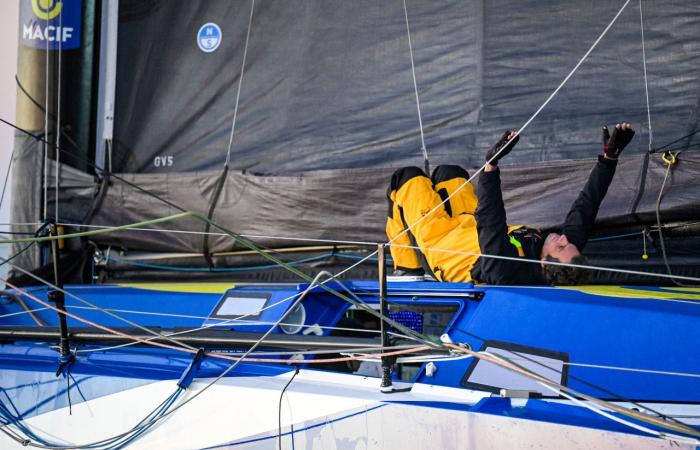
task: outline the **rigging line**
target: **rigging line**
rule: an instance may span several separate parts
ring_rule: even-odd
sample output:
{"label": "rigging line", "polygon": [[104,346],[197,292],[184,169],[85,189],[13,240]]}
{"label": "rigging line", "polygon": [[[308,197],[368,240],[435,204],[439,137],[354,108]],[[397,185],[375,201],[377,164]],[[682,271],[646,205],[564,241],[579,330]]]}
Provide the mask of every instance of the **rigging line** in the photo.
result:
{"label": "rigging line", "polygon": [[2,190],[2,194],[0,196],[0,208],[2,208],[2,205],[4,201],[4,197],[6,192],[6,188],[8,183],[9,177],[11,173],[11,169],[13,162],[14,157],[13,159],[14,148],[10,156],[8,165],[4,181]]}
{"label": "rigging line", "polygon": [[195,213],[189,212],[184,212],[158,218],[109,228],[65,234],[58,236],[47,236],[27,238],[7,239],[0,239],[0,244],[10,244],[27,242],[28,243],[34,243],[64,239],[83,237],[119,231],[127,230],[133,227],[148,225],[154,225],[183,218],[199,216]]}
{"label": "rigging line", "polygon": [[[561,364],[569,366],[581,367],[606,370],[624,371],[638,373],[645,373],[657,375],[663,375],[693,378],[700,378],[700,374],[696,373],[665,371],[650,369],[645,369],[628,367],[594,364],[570,362],[563,361]],[[519,357],[510,357],[509,359],[516,361],[527,361],[532,362],[532,360],[528,358]],[[561,372],[552,367],[544,365],[547,368],[559,373]],[[519,352],[512,352],[515,354],[522,356]]]}
{"label": "rigging line", "polygon": [[[60,150],[70,155],[77,160],[83,162],[90,167],[95,169],[96,171],[108,173],[113,178],[127,185],[181,212],[186,212],[185,209],[162,197],[118,175],[106,170],[102,167],[89,159],[79,154],[64,148]],[[0,122],[1,122],[35,139],[36,140],[55,147],[55,144],[52,144],[42,137],[20,127],[0,117]]]}
{"label": "rigging line", "polygon": [[540,113],[558,93],[588,57],[617,20],[631,0],[626,0],[625,2],[610,22],[584,55],[580,59],[574,67],[545,101],[535,112],[518,130],[512,138],[497,152],[464,182],[459,186],[450,194],[413,224],[404,230],[387,243],[390,244],[400,237],[409,232],[417,225],[439,209],[478,175],[506,148],[519,136]]}
{"label": "rigging line", "polygon": [[684,136],[664,145],[659,147],[659,149],[663,149],[677,143],[694,135],[698,133],[700,133],[700,128]]}
{"label": "rigging line", "polygon": [[[218,273],[235,272],[255,270],[262,270],[279,268],[278,264],[274,264],[251,266],[229,267],[188,267],[161,265],[120,259],[112,256],[111,259],[119,263],[135,267],[140,267],[150,269],[166,271],[183,272],[207,272]],[[336,256],[332,254],[323,254],[315,256],[286,262],[290,265],[302,265]]]}
{"label": "rigging line", "polygon": [[[172,339],[168,336],[157,332],[104,309],[70,292],[43,279],[20,267],[15,264],[9,263],[9,265],[24,274],[36,280],[41,282],[51,288],[57,290],[70,297],[84,304],[88,305],[105,314],[130,325],[156,337],[162,338],[174,344],[179,345],[188,350],[196,353],[197,349],[185,343],[180,342],[175,339]],[[55,311],[108,332],[111,332],[110,329],[70,314],[66,311],[62,311],[38,299],[34,296],[25,291],[14,286],[7,281],[0,278],[0,281],[4,281],[8,285],[24,295]],[[132,338],[125,334],[116,332],[123,337]],[[176,348],[178,347],[168,346],[164,348]],[[0,257],[0,260],[7,261]],[[152,345],[156,345],[155,341]],[[138,339],[134,336],[133,339]]]}
{"label": "rigging line", "polygon": [[[44,140],[43,147],[43,178],[43,222],[46,223],[48,218],[48,146],[47,148],[48,141]],[[49,40],[46,38],[45,55],[45,99],[44,130],[44,137],[48,139],[48,125],[49,103]],[[49,23],[48,14],[45,19],[45,26],[48,30]]]}
{"label": "rigging line", "polygon": [[687,150],[692,148],[696,148],[700,146],[700,142],[694,142],[696,143],[689,144],[685,144],[681,146],[666,148],[664,149],[667,151]]}
{"label": "rigging line", "polygon": [[558,389],[538,381],[537,383],[549,390],[567,399],[578,406],[585,408],[610,420],[621,424],[645,433],[650,434],[659,438],[671,441],[675,443],[680,442],[695,444],[700,446],[700,441],[683,436],[673,435],[648,428],[634,423],[616,416],[590,403],[584,402]]}
{"label": "rigging line", "polygon": [[651,118],[650,107],[649,93],[647,71],[647,62],[645,49],[644,26],[643,15],[642,0],[639,0],[640,27],[641,33],[642,54],[643,64],[643,69],[645,89],[648,124],[649,134],[648,151],[652,153],[653,143],[653,135]]}
{"label": "rigging line", "polygon": [[[661,223],[660,208],[664,189],[670,173],[674,164],[672,163],[667,163],[667,169],[657,198],[655,211],[657,223],[657,231],[659,235],[659,241],[662,253],[663,260],[669,276],[674,283],[679,286],[687,286],[679,282],[677,280],[685,277],[674,276],[669,263],[666,250],[665,241],[662,230]],[[673,155],[674,160],[676,155]]]}
{"label": "rigging line", "polygon": [[[313,242],[337,244],[373,246],[380,244],[380,242],[356,241],[350,241],[326,239],[289,237],[285,236],[254,235],[248,234],[241,234],[240,236],[251,239],[260,239],[281,240],[307,242]],[[206,232],[191,230],[177,230],[157,228],[158,229],[148,228],[142,228],[132,227],[131,231],[141,231],[165,233],[202,235],[207,234],[211,236],[229,236],[225,233],[213,232]],[[61,222],[57,225],[76,227],[95,228],[108,228],[111,226],[105,225],[81,224]],[[33,226],[38,224],[31,223],[31,224],[22,223],[18,224],[0,223],[0,226],[5,225],[29,225]],[[274,250],[279,252],[279,249]]]}
{"label": "rigging line", "polygon": [[426,146],[425,144],[424,133],[417,83],[412,43],[406,1],[407,0],[403,0],[403,7],[408,41],[412,75],[418,118],[421,143],[421,149],[423,154],[425,170],[428,175],[430,174],[429,165],[429,160]]}
{"label": "rigging line", "polygon": [[[296,366],[294,373],[289,380],[285,385],[282,390],[280,394],[278,409],[278,438],[277,436],[278,444],[278,449],[282,450],[282,403],[284,395],[289,386],[297,375],[298,375],[300,370],[299,366]],[[294,435],[292,431],[291,436],[292,442],[294,439]]]}
{"label": "rigging line", "polygon": [[229,167],[231,150],[232,148],[234,134],[239,104],[240,95],[245,66],[252,23],[253,14],[254,10],[255,0],[251,0],[251,4],[250,13],[242,61],[241,72],[239,79],[236,97],[229,141],[225,163],[225,167]]}
{"label": "rigging line", "polygon": [[614,411],[631,418],[666,429],[669,429],[694,436],[700,436],[700,432],[680,422],[673,423],[669,423],[657,418],[649,416],[637,411],[629,409],[583,393],[546,378],[541,375],[534,372],[511,361],[507,358],[501,355],[494,355],[487,352],[479,352],[454,344],[444,344],[448,347],[460,352],[469,354],[481,360],[487,361],[536,381],[543,383],[574,396],[588,401],[601,407]]}
{"label": "rigging line", "polygon": [[[17,75],[15,74],[15,79],[17,86],[22,93],[29,99],[31,103],[35,105],[42,113],[46,112],[43,106],[37,102],[35,98],[33,98],[21,83]],[[62,124],[59,123],[58,126],[59,133],[61,133],[62,137],[68,141],[76,150],[80,150],[77,144],[68,134],[64,133],[62,128]],[[56,118],[53,114],[49,113],[49,119],[55,123],[56,122]]]}
{"label": "rigging line", "polygon": [[[423,248],[415,246],[391,244],[392,246],[400,248],[408,248],[420,251],[424,250],[438,252],[471,256],[478,256],[487,258],[507,260],[537,264],[553,265],[557,266],[578,268],[606,272],[610,272],[653,277],[671,279],[679,279],[696,282],[700,282],[700,278],[694,277],[671,275],[661,274],[649,272],[613,268],[598,266],[567,263],[542,260],[538,260],[521,257],[513,257],[461,251],[436,248]],[[695,301],[689,303],[700,303]]]}
{"label": "rigging line", "polygon": [[[24,301],[20,296],[10,291],[4,290],[0,290],[0,297],[7,297],[11,299],[20,306],[24,310],[20,313],[28,314],[31,318],[37,325],[41,327],[47,324],[35,314],[35,310],[30,309]],[[6,315],[1,317],[8,317]]]}
{"label": "rigging line", "polygon": [[[60,164],[61,128],[61,113],[62,107],[61,103],[62,79],[61,75],[62,63],[62,40],[58,38],[58,63],[57,86],[57,100],[56,104],[57,110],[57,120],[55,126],[57,131],[56,136],[55,169],[54,173],[55,181],[55,190],[54,194],[55,204],[55,210],[54,221],[59,221],[59,198],[60,172],[59,168]],[[60,11],[58,16],[59,24],[59,29],[62,29],[62,11]]]}
{"label": "rigging line", "polygon": [[47,310],[49,308],[42,307],[40,308],[24,310],[6,314],[0,315],[0,319],[27,314],[39,312]]}

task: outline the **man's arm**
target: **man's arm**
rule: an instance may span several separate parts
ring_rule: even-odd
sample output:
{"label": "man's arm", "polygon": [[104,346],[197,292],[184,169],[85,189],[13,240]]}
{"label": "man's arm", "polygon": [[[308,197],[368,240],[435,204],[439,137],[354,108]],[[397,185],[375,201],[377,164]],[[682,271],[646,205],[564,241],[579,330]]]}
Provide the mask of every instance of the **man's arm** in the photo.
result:
{"label": "man's arm", "polygon": [[567,216],[562,233],[567,237],[568,241],[575,245],[579,251],[582,251],[586,244],[598,213],[600,204],[603,200],[614,177],[618,156],[633,137],[634,132],[628,123],[616,124],[612,137],[609,133],[607,127],[603,127],[603,148],[604,154],[600,156],[598,162],[591,172],[586,184],[573,204]]}
{"label": "man's arm", "polygon": [[586,244],[599,210],[600,205],[607,192],[609,186],[614,176],[617,163],[617,161],[600,156],[598,162],[592,170],[586,184],[574,202],[566,218],[562,233],[567,237],[568,241],[575,245],[579,251],[582,251]]}
{"label": "man's arm", "polygon": [[[518,139],[516,133],[507,131],[493,148],[486,155],[487,163],[483,172],[479,177],[477,190],[478,206],[475,213],[480,250],[482,254],[502,256],[517,258],[518,254],[516,247],[510,243],[506,216],[501,187],[500,172],[497,166],[498,160],[510,152]],[[528,267],[523,267],[524,263],[513,260],[506,260],[481,256],[473,274],[477,280],[489,284],[530,284],[534,281]]]}

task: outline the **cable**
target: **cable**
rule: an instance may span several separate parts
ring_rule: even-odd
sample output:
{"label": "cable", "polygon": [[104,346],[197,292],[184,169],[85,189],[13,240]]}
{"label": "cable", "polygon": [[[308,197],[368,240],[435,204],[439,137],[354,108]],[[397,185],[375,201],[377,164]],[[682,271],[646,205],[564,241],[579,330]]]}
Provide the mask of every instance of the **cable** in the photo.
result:
{"label": "cable", "polygon": [[[674,275],[674,276],[649,272],[604,267],[600,266],[576,264],[542,260],[538,260],[521,257],[512,257],[479,253],[433,248],[423,248],[415,246],[405,245],[393,245],[399,248],[410,248],[412,249],[463,255],[505,260],[508,260],[533,264],[541,264],[584,269],[589,270],[637,275],[661,278],[670,279],[680,279],[695,282],[700,282],[700,278]],[[691,302],[694,303],[700,303],[700,302]]]}
{"label": "cable", "polygon": [[648,121],[649,137],[648,142],[648,151],[651,152],[653,147],[653,136],[651,119],[650,106],[649,93],[647,73],[646,56],[645,47],[644,30],[644,26],[642,4],[642,0],[639,0],[640,27],[641,33],[642,54],[644,79],[646,100],[647,113]]}
{"label": "cable", "polygon": [[243,57],[242,58],[241,73],[239,79],[236,97],[229,141],[225,163],[225,167],[229,167],[230,159],[230,155],[232,147],[238,110],[240,95],[246,60],[250,35],[255,4],[255,0],[251,0],[251,5],[248,25],[244,47]]}
{"label": "cable", "polygon": [[[299,366],[296,366],[294,373],[289,380],[285,385],[280,394],[278,410],[278,446],[279,450],[283,449],[282,448],[282,403],[283,397],[287,389],[294,379],[299,373]],[[294,440],[293,430],[290,437]]]}
{"label": "cable", "polygon": [[662,149],[670,147],[670,146],[690,137],[698,133],[700,133],[700,128],[699,128],[682,137],[668,143],[655,149],[654,151],[657,151],[658,149]]}
{"label": "cable", "polygon": [[[685,277],[678,277],[673,275],[668,259],[665,245],[665,241],[662,230],[660,214],[660,208],[664,190],[668,177],[671,172],[672,168],[676,164],[677,157],[680,152],[674,154],[668,150],[664,155],[669,154],[671,158],[667,159],[665,156],[661,159],[667,164],[667,167],[662,184],[660,188],[658,197],[657,198],[655,210],[657,223],[657,231],[659,235],[659,241],[662,255],[665,266],[670,277],[674,284],[686,287],[687,285],[679,282],[678,279],[682,279]],[[690,280],[694,281],[698,282],[698,280]]]}

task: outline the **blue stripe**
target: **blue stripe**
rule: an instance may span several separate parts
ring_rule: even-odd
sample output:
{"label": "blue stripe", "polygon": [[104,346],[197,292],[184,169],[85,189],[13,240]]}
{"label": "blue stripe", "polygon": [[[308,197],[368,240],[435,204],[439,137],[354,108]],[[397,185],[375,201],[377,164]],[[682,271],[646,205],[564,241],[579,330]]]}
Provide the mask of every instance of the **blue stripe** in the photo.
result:
{"label": "blue stripe", "polygon": [[468,405],[463,403],[451,402],[422,401],[385,401],[385,403],[389,403],[406,405],[413,406],[432,408],[448,410],[467,411],[471,411],[474,405]]}
{"label": "blue stripe", "polygon": [[[359,415],[364,414],[385,406],[387,404],[381,404],[374,407],[344,416],[331,420],[327,420],[322,423],[315,424],[307,427],[294,430],[292,424],[292,431],[274,435],[235,442],[208,447],[203,448],[202,450],[221,448],[240,445],[272,439],[275,439],[316,428],[322,426],[341,421]],[[292,441],[292,445],[294,445],[294,441]]]}

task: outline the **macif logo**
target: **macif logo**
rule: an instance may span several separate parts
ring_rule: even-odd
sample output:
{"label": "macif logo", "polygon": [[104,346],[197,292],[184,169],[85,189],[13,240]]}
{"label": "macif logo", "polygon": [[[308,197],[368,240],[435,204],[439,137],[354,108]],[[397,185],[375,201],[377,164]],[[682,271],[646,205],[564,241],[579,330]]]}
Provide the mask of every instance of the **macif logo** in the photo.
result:
{"label": "macif logo", "polygon": [[59,15],[63,6],[63,1],[45,0],[32,0],[32,8],[36,16],[40,19],[45,20],[49,20],[53,19]]}
{"label": "macif logo", "polygon": [[21,4],[21,42],[26,46],[47,50],[80,48],[81,0],[24,0]]}

